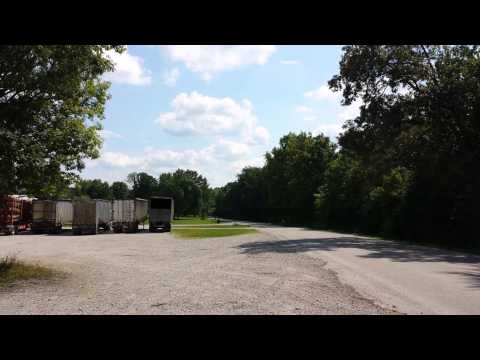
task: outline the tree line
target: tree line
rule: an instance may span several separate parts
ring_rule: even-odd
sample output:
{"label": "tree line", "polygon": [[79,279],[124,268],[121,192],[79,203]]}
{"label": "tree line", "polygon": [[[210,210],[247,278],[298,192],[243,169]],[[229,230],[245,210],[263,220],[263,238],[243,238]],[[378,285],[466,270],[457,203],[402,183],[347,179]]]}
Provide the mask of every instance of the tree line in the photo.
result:
{"label": "tree line", "polygon": [[359,116],[347,121],[336,145],[322,135],[316,136],[304,133],[286,135],[280,140],[280,144],[267,154],[265,166],[244,168],[235,181],[221,188],[216,199],[216,212],[219,216],[296,224],[316,224],[324,228],[386,236],[412,241],[434,243],[455,247],[480,248],[480,240],[474,226],[480,221],[480,68],[480,54],[478,46],[418,46],[344,46],[339,73],[329,81],[330,90],[342,92],[342,104],[349,105],[358,100],[362,103]]}
{"label": "tree line", "polygon": [[65,187],[61,190],[57,189],[55,195],[47,197],[59,199],[61,198],[74,199],[84,198],[97,199],[120,200],[138,198],[148,199],[154,196],[169,196],[174,198],[175,217],[190,215],[205,217],[213,212],[214,198],[214,190],[210,188],[205,177],[192,170],[177,169],[175,172],[163,173],[157,178],[145,172],[133,172],[128,175],[126,182],[120,181],[115,181],[111,185],[107,182],[100,179],[80,179],[72,187]]}

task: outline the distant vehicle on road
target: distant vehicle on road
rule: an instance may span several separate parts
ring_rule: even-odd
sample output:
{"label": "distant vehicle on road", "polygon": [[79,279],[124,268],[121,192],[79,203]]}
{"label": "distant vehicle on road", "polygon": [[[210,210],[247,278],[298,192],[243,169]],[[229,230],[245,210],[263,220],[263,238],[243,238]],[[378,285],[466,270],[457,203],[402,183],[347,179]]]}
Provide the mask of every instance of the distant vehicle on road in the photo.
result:
{"label": "distant vehicle on road", "polygon": [[171,223],[173,219],[174,211],[174,199],[171,197],[151,197],[149,203],[149,232],[156,232],[159,228],[167,232],[171,232]]}

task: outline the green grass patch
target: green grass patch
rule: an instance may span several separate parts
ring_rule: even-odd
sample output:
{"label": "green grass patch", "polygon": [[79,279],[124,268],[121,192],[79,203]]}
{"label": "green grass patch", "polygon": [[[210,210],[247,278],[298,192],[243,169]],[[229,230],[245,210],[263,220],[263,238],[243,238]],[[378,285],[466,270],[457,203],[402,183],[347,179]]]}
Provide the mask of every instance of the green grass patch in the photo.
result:
{"label": "green grass patch", "polygon": [[193,228],[200,228],[204,227],[209,228],[219,228],[217,229],[234,227],[237,228],[250,228],[250,225],[232,224],[173,224],[174,226],[177,225],[183,225],[180,227],[173,227],[178,229]]}
{"label": "green grass patch", "polygon": [[197,238],[220,237],[233,236],[254,233],[258,231],[254,229],[244,228],[220,228],[198,229],[193,228],[183,229],[177,228],[172,230],[172,234],[179,237],[188,238]]}
{"label": "green grass patch", "polygon": [[14,257],[6,257],[0,258],[0,287],[9,284],[18,280],[39,279],[45,279],[51,277],[57,273],[51,269],[35,264],[28,264],[18,260]]}
{"label": "green grass patch", "polygon": [[172,224],[215,224],[218,222],[214,219],[210,218],[201,219],[200,217],[181,217],[177,219],[173,219]]}

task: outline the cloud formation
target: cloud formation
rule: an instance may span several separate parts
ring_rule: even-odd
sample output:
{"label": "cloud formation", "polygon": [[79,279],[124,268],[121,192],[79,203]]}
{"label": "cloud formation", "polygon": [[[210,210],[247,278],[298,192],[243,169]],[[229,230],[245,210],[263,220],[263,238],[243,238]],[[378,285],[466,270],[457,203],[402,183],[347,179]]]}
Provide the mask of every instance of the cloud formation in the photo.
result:
{"label": "cloud formation", "polygon": [[170,58],[174,61],[178,61],[183,62],[190,71],[200,74],[203,79],[207,81],[219,72],[236,69],[251,65],[262,65],[266,63],[271,55],[276,51],[275,45],[164,45],[162,47]]}
{"label": "cloud formation", "polygon": [[120,54],[113,50],[109,50],[104,54],[114,63],[115,71],[104,74],[104,79],[113,83],[134,85],[139,86],[150,84],[152,80],[150,71],[143,66],[143,60],[139,57],[129,54],[127,50]]}
{"label": "cloud formation", "polygon": [[180,75],[180,73],[179,69],[175,67],[164,72],[163,79],[165,85],[170,86],[174,86],[176,83]]}
{"label": "cloud formation", "polygon": [[305,97],[311,98],[315,100],[324,100],[336,102],[340,102],[341,96],[339,93],[334,92],[329,89],[328,85],[323,85],[318,88],[304,93]]}
{"label": "cloud formation", "polygon": [[258,120],[253,111],[251,101],[244,99],[240,103],[228,97],[222,98],[217,98],[203,95],[195,91],[189,93],[181,93],[176,96],[171,103],[172,111],[161,114],[155,121],[167,133],[178,136],[206,135],[229,136],[241,137],[243,141],[249,144],[265,144],[269,138],[269,134],[267,129],[258,125]]}

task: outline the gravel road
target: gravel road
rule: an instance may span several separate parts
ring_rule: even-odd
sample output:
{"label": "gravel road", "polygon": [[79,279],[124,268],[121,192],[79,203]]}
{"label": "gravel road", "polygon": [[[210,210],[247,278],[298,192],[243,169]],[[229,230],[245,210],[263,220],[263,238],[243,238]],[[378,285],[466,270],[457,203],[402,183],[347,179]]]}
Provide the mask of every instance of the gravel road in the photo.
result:
{"label": "gravel road", "polygon": [[327,269],[325,260],[302,253],[267,251],[247,251],[260,243],[275,244],[279,237],[262,230],[258,233],[231,237],[202,239],[178,239],[167,233],[101,234],[95,236],[47,235],[20,235],[0,237],[0,256],[15,255],[21,260],[39,263],[62,271],[67,275],[56,280],[26,281],[0,290],[0,314],[390,314],[394,312],[363,297],[351,287],[341,282],[332,270]]}
{"label": "gravel road", "polygon": [[404,243],[302,228],[273,226],[268,224],[247,223],[260,229],[276,240],[253,242],[241,246],[246,254],[264,254],[269,253],[302,255],[327,262],[326,268],[334,271],[342,282],[350,285],[364,297],[374,300],[376,304],[386,308],[394,307],[400,312],[408,314],[480,314],[480,256],[429,247],[410,245]]}

